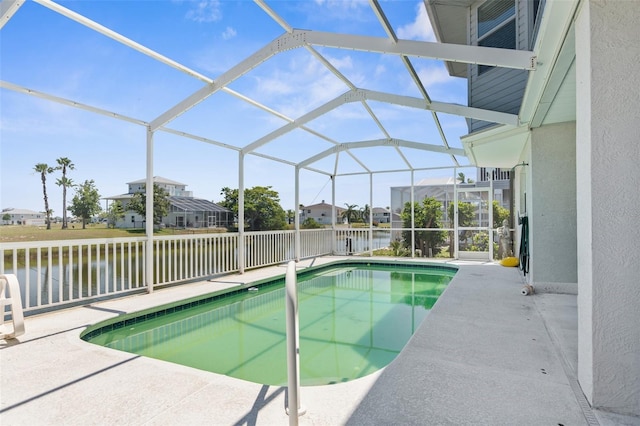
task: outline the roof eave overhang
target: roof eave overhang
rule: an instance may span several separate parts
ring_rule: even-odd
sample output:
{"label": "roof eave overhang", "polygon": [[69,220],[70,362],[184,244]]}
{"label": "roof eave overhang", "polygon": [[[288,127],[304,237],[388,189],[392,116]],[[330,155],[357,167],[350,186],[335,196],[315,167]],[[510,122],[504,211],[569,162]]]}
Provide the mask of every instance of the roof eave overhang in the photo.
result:
{"label": "roof eave overhang", "polygon": [[529,138],[530,128],[540,126],[575,57],[573,19],[580,0],[568,0],[561,2],[547,2],[540,26],[534,52],[537,58],[536,70],[530,72],[519,115],[520,126],[497,125],[483,131],[475,132],[461,138],[464,149],[471,163],[479,167],[491,167],[510,168],[519,163],[524,148]]}
{"label": "roof eave overhang", "polygon": [[517,127],[504,125],[497,125],[485,130],[473,133],[462,137],[461,140],[465,151],[471,163],[478,167],[512,168],[519,163],[524,149],[529,138],[530,132],[528,127],[524,126]]}
{"label": "roof eave overhang", "polygon": [[[464,45],[468,44],[467,35],[467,24],[461,25],[461,23],[466,23],[469,9],[474,0],[423,0],[436,38],[439,42],[444,43],[460,44]],[[468,66],[464,63],[447,61],[445,64],[451,76],[466,78]]]}
{"label": "roof eave overhang", "polygon": [[529,123],[529,127],[536,127],[541,124],[570,68],[575,56],[575,32],[573,23],[579,0],[567,0],[560,2],[546,2],[534,50],[537,62],[535,70],[530,72],[519,115],[521,123]]}

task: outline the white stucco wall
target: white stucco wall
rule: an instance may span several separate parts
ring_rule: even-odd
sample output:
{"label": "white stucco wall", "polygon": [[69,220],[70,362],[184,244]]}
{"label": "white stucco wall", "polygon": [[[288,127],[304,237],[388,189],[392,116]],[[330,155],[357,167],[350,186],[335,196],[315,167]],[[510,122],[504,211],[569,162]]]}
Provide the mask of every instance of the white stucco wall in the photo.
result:
{"label": "white stucco wall", "polygon": [[578,366],[579,381],[586,396],[594,407],[626,414],[640,415],[640,233],[639,229],[640,185],[640,140],[637,126],[640,115],[640,48],[637,25],[640,20],[640,8],[634,0],[609,2],[591,0],[581,3],[576,20],[577,134],[577,195],[579,355]]}
{"label": "white stucco wall", "polygon": [[[518,164],[513,170],[514,176],[513,189],[514,205],[513,203],[514,213],[514,242],[513,240],[514,256],[519,257],[522,234],[522,227],[519,222],[521,217],[529,214],[529,210],[531,205],[531,138],[529,137],[523,148],[521,155],[518,160]],[[530,275],[527,275],[527,282],[529,283]]]}
{"label": "white stucco wall", "polygon": [[575,126],[575,122],[548,125],[531,130],[530,144],[530,157],[531,201],[529,205],[530,249],[531,256],[530,265],[531,282],[538,291],[566,293],[577,294],[576,223]]}

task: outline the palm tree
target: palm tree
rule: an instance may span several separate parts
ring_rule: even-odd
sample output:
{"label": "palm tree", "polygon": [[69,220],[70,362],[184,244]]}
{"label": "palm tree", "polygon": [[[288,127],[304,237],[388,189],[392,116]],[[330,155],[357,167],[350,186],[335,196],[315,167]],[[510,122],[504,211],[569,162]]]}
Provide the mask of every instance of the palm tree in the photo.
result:
{"label": "palm tree", "polygon": [[68,225],[67,219],[66,196],[66,188],[74,186],[72,179],[66,177],[62,177],[55,180],[58,186],[62,186],[63,190],[63,202],[62,225],[62,229],[67,229]]}
{"label": "palm tree", "polygon": [[286,212],[287,221],[289,225],[290,225],[295,218],[295,213],[292,209],[288,209]]}
{"label": "palm tree", "polygon": [[346,209],[342,214],[343,221],[345,219],[346,219],[348,224],[350,225],[354,219],[356,219],[359,213],[357,209],[359,207],[356,205],[350,205],[346,203],[344,204],[348,207]]}
{"label": "palm tree", "polygon": [[360,212],[363,223],[367,223],[369,222],[370,212],[370,208],[368,204],[365,204],[365,205]]}
{"label": "palm tree", "polygon": [[63,200],[62,225],[62,229],[68,228],[67,221],[66,192],[67,188],[73,186],[72,180],[66,177],[67,169],[72,170],[76,167],[67,157],[61,157],[56,160],[58,164],[57,170],[62,170],[62,177],[56,181],[58,186],[62,186],[63,192]]}
{"label": "palm tree", "polygon": [[46,188],[46,175],[52,173],[55,169],[44,163],[39,163],[35,165],[34,170],[39,173],[40,173],[42,182],[44,203],[45,207],[45,211],[47,228],[45,229],[51,229],[51,219],[50,221],[52,211],[53,210],[49,209],[48,198]]}
{"label": "palm tree", "polygon": [[458,174],[458,178],[457,178],[460,182],[461,183],[465,183],[466,179],[465,174],[463,172],[459,172]]}

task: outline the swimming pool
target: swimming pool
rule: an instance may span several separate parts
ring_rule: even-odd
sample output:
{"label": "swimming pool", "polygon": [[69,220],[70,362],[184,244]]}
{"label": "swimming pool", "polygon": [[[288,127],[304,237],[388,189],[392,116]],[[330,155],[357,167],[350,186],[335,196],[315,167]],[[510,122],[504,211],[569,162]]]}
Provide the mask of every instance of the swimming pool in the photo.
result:
{"label": "swimming pool", "polygon": [[[446,287],[456,270],[450,267],[409,264],[342,263],[337,265],[302,271],[298,275],[300,330],[300,372],[302,385],[321,385],[348,381],[371,374],[391,362],[400,351]],[[92,326],[81,335],[84,340],[104,346],[268,385],[286,385],[286,343],[284,305],[284,279],[280,278],[223,294],[212,295],[136,314],[131,314]]]}

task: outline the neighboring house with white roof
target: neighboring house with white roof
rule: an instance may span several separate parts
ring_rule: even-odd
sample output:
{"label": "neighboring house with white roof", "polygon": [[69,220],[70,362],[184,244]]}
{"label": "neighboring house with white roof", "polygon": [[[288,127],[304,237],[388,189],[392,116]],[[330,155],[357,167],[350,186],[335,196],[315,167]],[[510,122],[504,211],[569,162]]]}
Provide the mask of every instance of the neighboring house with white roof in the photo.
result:
{"label": "neighboring house with white roof", "polygon": [[[225,227],[232,226],[235,218],[233,212],[205,199],[194,198],[192,192],[186,190],[186,184],[157,176],[153,178],[155,184],[167,192],[170,205],[168,215],[162,218],[162,224],[167,227],[190,228]],[[108,200],[121,202],[125,211],[125,216],[114,225],[119,228],[139,228],[144,226],[145,218],[127,207],[133,197],[137,193],[145,192],[146,178],[127,183],[128,193],[104,198]]]}
{"label": "neighboring house with white roof", "polygon": [[[26,209],[21,209],[7,208],[2,210],[2,223],[6,225],[21,225],[42,226],[46,225],[46,218],[44,213],[34,211]],[[5,220],[5,216],[9,218]]]}
{"label": "neighboring house with white roof", "polygon": [[374,207],[372,210],[372,217],[373,223],[391,223],[392,218],[393,214],[388,208]]}
{"label": "neighboring house with white roof", "polygon": [[[311,218],[321,225],[332,225],[332,218],[333,206],[322,200],[321,203],[305,206],[301,208],[300,221],[302,224],[307,219]],[[343,223],[342,215],[346,209],[335,206],[336,216],[336,223]]]}

